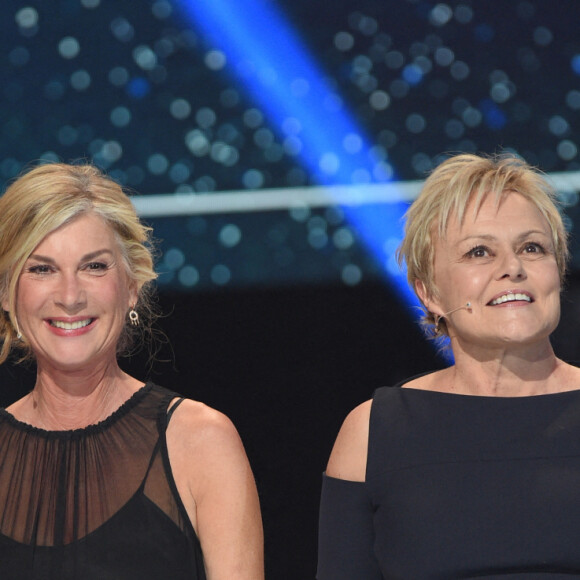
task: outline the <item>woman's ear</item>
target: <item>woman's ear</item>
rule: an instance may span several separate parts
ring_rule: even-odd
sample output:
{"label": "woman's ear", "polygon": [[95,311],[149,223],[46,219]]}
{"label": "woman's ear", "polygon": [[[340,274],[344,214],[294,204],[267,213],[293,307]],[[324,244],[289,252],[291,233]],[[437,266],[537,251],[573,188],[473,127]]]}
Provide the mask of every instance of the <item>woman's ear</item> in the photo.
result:
{"label": "woman's ear", "polygon": [[442,316],[441,309],[438,301],[433,295],[422,280],[417,280],[415,283],[415,289],[416,293],[427,310],[428,311],[435,315]]}
{"label": "woman's ear", "polygon": [[142,285],[134,281],[129,281],[129,290],[128,294],[129,298],[129,302],[128,307],[133,309],[136,305],[138,300],[140,290]]}

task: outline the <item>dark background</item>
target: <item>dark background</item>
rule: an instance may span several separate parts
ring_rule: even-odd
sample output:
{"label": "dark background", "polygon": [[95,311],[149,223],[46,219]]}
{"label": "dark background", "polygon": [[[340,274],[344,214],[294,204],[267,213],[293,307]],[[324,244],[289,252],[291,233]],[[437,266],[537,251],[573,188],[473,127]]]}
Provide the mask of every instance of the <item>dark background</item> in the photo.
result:
{"label": "dark background", "polygon": [[[267,577],[272,580],[313,579],[316,565],[317,515],[321,476],[339,426],[350,409],[372,396],[374,388],[447,364],[420,332],[411,309],[391,288],[383,256],[371,254],[344,209],[331,204],[325,207],[234,213],[225,206],[210,214],[147,217],[159,241],[159,329],[168,339],[152,363],[146,350],[121,364],[136,377],[155,381],[225,412],[239,429],[254,471],[260,495],[265,529]],[[0,180],[4,186],[32,161],[90,159],[128,189],[144,196],[166,194],[169,208],[173,194],[251,193],[257,190],[313,187],[321,181],[308,163],[285,147],[285,133],[230,70],[210,68],[206,57],[219,46],[180,11],[186,2],[163,0],[3,0],[0,24]],[[269,0],[298,35],[373,148],[375,160],[400,180],[420,180],[450,152],[512,151],[549,174],[569,175],[569,184],[559,189],[574,254],[564,298],[562,321],[553,339],[557,354],[569,362],[580,363],[580,253],[576,234],[579,212],[580,38],[575,24],[580,20],[578,0],[438,3],[419,0]],[[0,405],[7,405],[31,389],[35,369],[8,364],[0,368]],[[371,106],[376,90],[387,94],[391,104],[383,109]],[[419,82],[411,82],[407,74],[411,64],[425,73]],[[190,147],[192,134],[208,145],[207,150]],[[231,157],[212,154],[228,146]],[[359,274],[345,279],[345,266]],[[393,225],[384,223],[385,239]]]}

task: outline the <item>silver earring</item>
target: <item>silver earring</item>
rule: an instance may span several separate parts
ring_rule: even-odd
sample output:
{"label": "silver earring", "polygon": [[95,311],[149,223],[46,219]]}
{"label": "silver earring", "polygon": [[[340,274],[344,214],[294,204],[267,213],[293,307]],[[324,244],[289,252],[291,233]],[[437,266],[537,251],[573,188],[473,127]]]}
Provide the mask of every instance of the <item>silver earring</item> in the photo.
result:
{"label": "silver earring", "polygon": [[135,326],[139,325],[139,316],[133,307],[129,312],[129,318],[132,325]]}

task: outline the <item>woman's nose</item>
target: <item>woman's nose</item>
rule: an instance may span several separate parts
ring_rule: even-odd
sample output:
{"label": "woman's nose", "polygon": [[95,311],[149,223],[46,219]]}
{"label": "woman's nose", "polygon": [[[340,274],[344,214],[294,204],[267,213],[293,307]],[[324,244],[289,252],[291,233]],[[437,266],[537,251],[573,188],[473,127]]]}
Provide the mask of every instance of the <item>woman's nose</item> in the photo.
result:
{"label": "woman's nose", "polygon": [[82,308],[86,303],[86,293],[81,282],[75,274],[67,274],[63,273],[58,287],[55,299],[56,302],[68,310]]}

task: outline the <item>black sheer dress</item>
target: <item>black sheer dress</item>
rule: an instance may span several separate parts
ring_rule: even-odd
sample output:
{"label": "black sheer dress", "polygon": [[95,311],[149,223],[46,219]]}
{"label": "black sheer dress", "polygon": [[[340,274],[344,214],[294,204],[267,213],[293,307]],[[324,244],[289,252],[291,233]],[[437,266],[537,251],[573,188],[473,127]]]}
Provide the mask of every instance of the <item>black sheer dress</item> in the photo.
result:
{"label": "black sheer dress", "polygon": [[176,489],[169,462],[165,434],[170,415],[168,405],[177,394],[148,383],[106,420],[96,425],[73,431],[45,431],[20,422],[4,410],[0,410],[0,578],[13,580],[144,580],[203,580],[205,576],[200,544]]}

